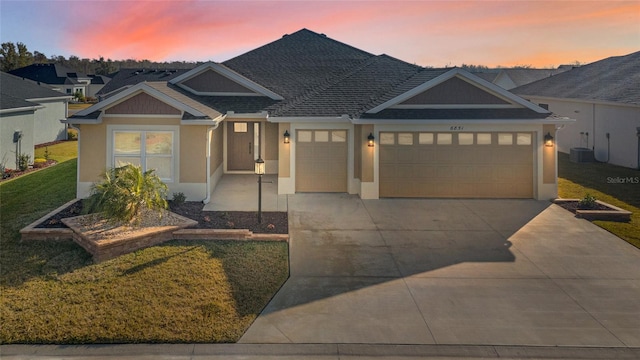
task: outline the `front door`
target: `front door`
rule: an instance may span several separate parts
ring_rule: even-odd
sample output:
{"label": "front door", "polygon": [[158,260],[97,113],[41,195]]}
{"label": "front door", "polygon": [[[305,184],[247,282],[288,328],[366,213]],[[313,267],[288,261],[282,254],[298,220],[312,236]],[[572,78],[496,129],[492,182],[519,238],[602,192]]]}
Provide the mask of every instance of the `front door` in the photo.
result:
{"label": "front door", "polygon": [[252,171],[254,168],[255,159],[254,154],[256,148],[254,127],[255,122],[229,122],[227,128],[227,169],[230,171]]}

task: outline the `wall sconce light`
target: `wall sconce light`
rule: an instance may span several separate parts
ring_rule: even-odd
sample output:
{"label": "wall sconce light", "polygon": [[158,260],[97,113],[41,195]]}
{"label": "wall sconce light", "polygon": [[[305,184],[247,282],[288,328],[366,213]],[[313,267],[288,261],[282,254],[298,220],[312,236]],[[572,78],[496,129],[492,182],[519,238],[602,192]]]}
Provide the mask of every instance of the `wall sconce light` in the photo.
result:
{"label": "wall sconce light", "polygon": [[368,140],[368,147],[374,147],[374,142],[375,138],[372,133],[370,133],[367,138]]}
{"label": "wall sconce light", "polygon": [[290,142],[290,134],[287,129],[286,131],[285,129],[284,135],[283,133],[284,138],[284,142],[285,144],[289,144]]}
{"label": "wall sconce light", "polygon": [[553,139],[554,141],[554,139],[552,135],[551,135],[549,131],[544,137],[544,143],[546,147],[553,147],[554,145]]}

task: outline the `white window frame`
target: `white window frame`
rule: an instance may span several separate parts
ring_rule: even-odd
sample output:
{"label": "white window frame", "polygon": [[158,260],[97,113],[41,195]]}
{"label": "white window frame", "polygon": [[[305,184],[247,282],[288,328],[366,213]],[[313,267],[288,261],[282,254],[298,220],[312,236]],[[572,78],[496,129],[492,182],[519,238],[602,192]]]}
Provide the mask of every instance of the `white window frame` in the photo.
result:
{"label": "white window frame", "polygon": [[[179,150],[180,146],[179,141],[179,126],[146,126],[124,125],[107,125],[107,167],[114,168],[116,163],[115,144],[115,132],[133,132],[140,133],[146,140],[146,133],[172,133],[172,139],[171,174],[171,178],[160,178],[164,183],[175,183],[179,177]],[[143,170],[146,171],[146,158],[148,155],[144,154],[144,146],[141,140],[141,162]],[[150,157],[170,157],[167,155],[153,155]]]}

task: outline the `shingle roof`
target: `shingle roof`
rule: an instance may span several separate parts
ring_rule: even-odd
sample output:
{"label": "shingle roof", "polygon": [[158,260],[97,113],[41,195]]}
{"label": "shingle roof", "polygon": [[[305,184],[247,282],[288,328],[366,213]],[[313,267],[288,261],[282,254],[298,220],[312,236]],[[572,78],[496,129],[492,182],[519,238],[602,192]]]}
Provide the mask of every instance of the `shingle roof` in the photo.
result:
{"label": "shingle roof", "polygon": [[17,109],[21,108],[37,106],[38,104],[21,99],[10,95],[10,94],[2,92],[0,95],[0,110]]}
{"label": "shingle roof", "polygon": [[293,99],[306,93],[335,82],[335,79],[342,77],[369,59],[374,55],[329,38],[322,34],[303,29],[273,42],[226,61],[222,64],[282,96],[288,99]]}
{"label": "shingle roof", "polygon": [[90,78],[85,74],[76,72],[76,71],[58,64],[34,64],[24,67],[8,72],[16,76],[47,84],[57,85],[68,84],[78,84],[77,78]]}
{"label": "shingle roof", "polygon": [[125,86],[131,86],[143,82],[147,82],[168,81],[192,69],[176,69],[172,70],[156,69],[122,69],[114,74],[109,82],[96,94],[101,95],[107,94]]}
{"label": "shingle roof", "polygon": [[[59,98],[68,98],[66,94],[56,91],[44,86],[40,86],[31,81],[22,79],[7,73],[0,72],[0,92],[3,96],[2,101],[2,109],[35,105],[35,103],[23,104],[28,99]],[[24,102],[19,106],[13,106],[9,104],[18,103],[10,98],[20,99]],[[5,98],[4,95],[10,96]]]}
{"label": "shingle roof", "polygon": [[616,102],[629,104],[640,105],[640,51],[628,55],[611,57],[564,72],[511,90],[513,93],[523,96],[535,96]]}

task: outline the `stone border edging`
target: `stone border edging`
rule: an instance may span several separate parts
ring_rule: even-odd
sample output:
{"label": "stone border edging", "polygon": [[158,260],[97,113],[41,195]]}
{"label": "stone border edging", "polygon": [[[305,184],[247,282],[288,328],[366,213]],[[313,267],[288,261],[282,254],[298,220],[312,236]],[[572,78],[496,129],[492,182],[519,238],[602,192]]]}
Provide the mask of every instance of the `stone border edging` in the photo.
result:
{"label": "stone border edging", "polygon": [[51,240],[55,241],[68,240],[73,240],[73,231],[68,228],[36,228],[36,226],[40,224],[57,213],[61,211],[79,200],[76,198],[64,204],[52,211],[48,213],[39,219],[20,230],[21,237],[21,241]]}
{"label": "stone border edging", "polygon": [[[596,203],[607,207],[612,210],[586,210],[576,209],[576,217],[583,218],[591,221],[595,220],[616,221],[620,221],[624,222],[629,221],[632,214],[632,212],[626,210],[602,201],[596,199]],[[581,200],[579,199],[563,199],[560,198],[552,200],[554,204],[558,204],[568,202],[576,202]]]}

